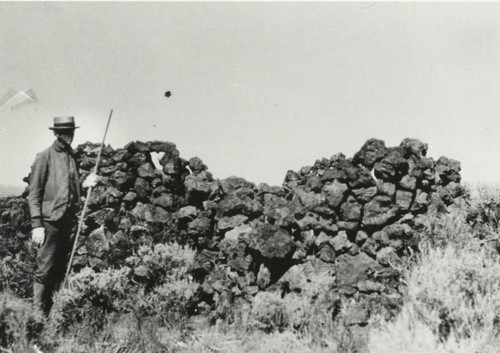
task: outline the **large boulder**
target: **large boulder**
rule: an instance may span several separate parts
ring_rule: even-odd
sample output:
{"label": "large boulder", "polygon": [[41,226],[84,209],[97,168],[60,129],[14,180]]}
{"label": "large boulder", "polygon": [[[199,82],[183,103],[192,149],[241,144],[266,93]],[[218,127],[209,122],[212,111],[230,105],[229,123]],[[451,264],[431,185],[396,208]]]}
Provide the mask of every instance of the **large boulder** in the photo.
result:
{"label": "large boulder", "polygon": [[345,183],[341,183],[337,180],[334,180],[333,182],[325,184],[323,188],[323,192],[325,195],[326,204],[333,208],[337,208],[342,203],[348,192],[348,187]]}
{"label": "large boulder", "polygon": [[156,222],[165,223],[171,219],[171,214],[162,208],[151,204],[145,204],[138,202],[135,208],[132,210],[131,214],[139,220],[143,221],[152,222]]}
{"label": "large boulder", "polygon": [[206,173],[200,172],[197,174],[189,175],[185,178],[184,183],[184,188],[185,186],[187,200],[192,203],[200,206],[202,202],[208,199],[209,195],[218,187],[217,183],[212,180]]}
{"label": "large boulder", "polygon": [[361,164],[370,169],[373,168],[374,164],[386,156],[387,152],[384,141],[375,139],[369,139],[362,147],[359,152],[356,153],[353,158],[353,162],[356,164]]}
{"label": "large boulder", "polygon": [[451,182],[460,182],[461,178],[460,174],[461,168],[460,162],[446,157],[440,157],[436,163],[436,171],[438,174],[444,185],[446,185]]}
{"label": "large boulder", "polygon": [[398,181],[408,170],[408,161],[406,157],[406,150],[400,146],[395,148],[390,148],[387,155],[379,162],[375,163],[374,172],[376,177],[385,181],[394,182]]}
{"label": "large boulder", "polygon": [[245,241],[247,242],[249,248],[259,253],[263,258],[285,258],[291,256],[296,247],[289,233],[285,230],[279,227],[266,224],[258,224],[256,228],[254,228]]}
{"label": "large boulder", "polygon": [[397,217],[399,211],[399,207],[395,205],[392,199],[388,196],[378,195],[366,204],[364,206],[364,212],[362,222],[364,226],[369,227],[375,227],[384,225],[389,223],[389,222]]}
{"label": "large boulder", "polygon": [[239,197],[234,194],[232,194],[222,200],[218,205],[218,216],[231,216],[241,214],[252,218],[256,217],[262,213],[263,207],[257,200],[252,198],[248,196],[244,197]]}
{"label": "large boulder", "polygon": [[344,254],[338,257],[335,262],[336,268],[337,284],[340,289],[350,289],[360,282],[369,280],[376,271],[381,269],[382,266],[364,252],[360,252],[359,254],[352,256],[348,254]]}

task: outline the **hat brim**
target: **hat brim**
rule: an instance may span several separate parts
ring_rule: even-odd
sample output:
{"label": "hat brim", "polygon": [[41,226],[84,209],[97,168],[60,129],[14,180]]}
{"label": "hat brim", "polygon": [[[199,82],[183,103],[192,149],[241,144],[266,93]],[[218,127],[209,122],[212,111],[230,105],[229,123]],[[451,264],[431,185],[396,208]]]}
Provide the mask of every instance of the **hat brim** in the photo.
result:
{"label": "hat brim", "polygon": [[75,126],[77,127],[49,127],[50,130],[73,130],[79,128],[79,126]]}

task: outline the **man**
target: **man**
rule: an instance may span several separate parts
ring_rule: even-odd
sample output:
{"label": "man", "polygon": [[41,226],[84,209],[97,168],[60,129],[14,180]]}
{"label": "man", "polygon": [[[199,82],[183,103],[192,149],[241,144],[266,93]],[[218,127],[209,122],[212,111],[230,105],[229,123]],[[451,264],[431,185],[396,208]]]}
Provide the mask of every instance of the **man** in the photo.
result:
{"label": "man", "polygon": [[[71,238],[72,229],[76,223],[76,214],[80,207],[81,201],[81,192],[78,169],[71,145],[76,127],[73,117],[55,117],[53,127],[49,127],[57,138],[51,146],[37,155],[31,171],[28,200],[31,216],[33,242],[39,246],[37,257],[37,266],[34,279],[34,304],[48,315],[51,308],[53,293],[58,290],[64,278],[67,264],[72,247]],[[90,174],[84,182],[83,187],[95,186],[98,177],[94,174]]]}

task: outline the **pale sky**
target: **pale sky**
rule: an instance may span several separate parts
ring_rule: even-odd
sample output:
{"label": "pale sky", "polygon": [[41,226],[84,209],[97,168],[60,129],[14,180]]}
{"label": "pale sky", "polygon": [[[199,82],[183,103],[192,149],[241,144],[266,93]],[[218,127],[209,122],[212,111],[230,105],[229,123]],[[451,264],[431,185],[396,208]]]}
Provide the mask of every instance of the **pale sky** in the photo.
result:
{"label": "pale sky", "polygon": [[[500,182],[500,51],[500,3],[267,3],[263,2],[217,3],[129,3],[14,3],[2,2],[0,6],[0,98],[11,89],[35,92],[39,102],[17,110],[0,107],[0,184],[22,185],[36,154],[50,145],[54,138],[49,128],[54,116],[73,115],[79,125],[73,146],[88,141],[100,143],[110,108],[115,110],[106,142],[116,149],[130,141],[164,140],[176,143],[182,158],[200,157],[216,177],[241,176],[252,182],[280,185],[288,169],[296,170],[339,152],[351,156],[371,137],[384,140],[387,146],[397,146],[404,137],[418,138],[429,144],[429,156],[436,159],[443,155],[461,161],[464,181]],[[168,99],[163,96],[168,89],[173,93]]]}

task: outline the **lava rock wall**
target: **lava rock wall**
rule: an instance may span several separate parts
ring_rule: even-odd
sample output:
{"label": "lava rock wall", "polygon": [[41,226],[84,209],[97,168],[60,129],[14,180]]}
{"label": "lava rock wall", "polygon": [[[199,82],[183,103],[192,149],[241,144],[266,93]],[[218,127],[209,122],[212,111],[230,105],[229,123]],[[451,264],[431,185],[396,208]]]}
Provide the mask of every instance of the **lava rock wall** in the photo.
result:
{"label": "lava rock wall", "polygon": [[[386,147],[383,141],[370,138],[351,159],[337,153],[329,159],[324,158],[298,171],[288,171],[282,186],[257,185],[242,178],[232,177],[222,180],[215,179],[198,157],[184,160],[173,143],[159,141],[143,142],[137,141],[115,150],[108,146],[103,149],[98,174],[102,176],[90,199],[81,240],[75,258],[75,270],[88,265],[96,269],[118,266],[140,246],[164,242],[176,242],[194,247],[197,251],[193,276],[200,283],[199,306],[224,317],[233,302],[251,299],[260,290],[280,290],[284,296],[295,287],[293,272],[326,271],[336,278],[336,289],[340,295],[380,302],[400,297],[398,264],[415,252],[429,212],[446,211],[446,207],[462,196],[459,162],[443,157],[435,161],[427,156],[427,145],[415,139],[406,139],[397,147]],[[25,238],[29,232],[29,217],[26,207],[19,206],[15,210],[3,209],[1,229],[7,230],[8,224],[15,223],[16,234]],[[76,148],[75,153],[83,179],[93,170],[100,145],[86,143]],[[155,152],[161,154],[159,170],[153,160]],[[370,315],[364,310],[357,320],[361,323]]]}

